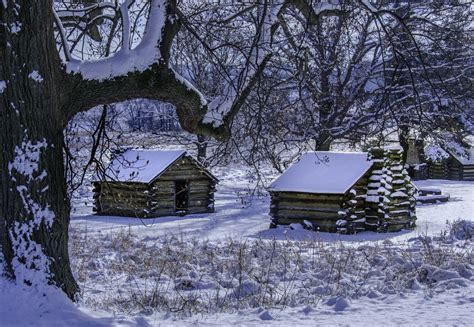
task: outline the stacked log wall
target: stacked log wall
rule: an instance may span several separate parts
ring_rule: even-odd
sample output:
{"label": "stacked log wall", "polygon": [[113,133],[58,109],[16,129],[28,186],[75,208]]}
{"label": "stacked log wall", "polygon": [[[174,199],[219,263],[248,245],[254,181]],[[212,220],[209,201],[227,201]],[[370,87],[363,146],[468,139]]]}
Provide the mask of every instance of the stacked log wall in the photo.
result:
{"label": "stacked log wall", "polygon": [[366,216],[366,230],[376,231],[382,223],[386,213],[385,214],[384,200],[386,202],[385,193],[388,186],[385,180],[383,171],[384,165],[384,150],[380,148],[372,148],[369,154],[369,157],[373,162],[372,170],[369,179],[369,183],[367,187],[366,206],[365,210]]}
{"label": "stacked log wall", "polygon": [[164,180],[158,179],[151,184],[150,191],[150,206],[151,216],[158,217],[160,216],[173,215],[175,214],[175,201],[174,199],[175,185],[173,180]]}
{"label": "stacked log wall", "polygon": [[342,210],[340,213],[340,218],[336,223],[338,232],[343,233],[352,233],[362,231],[366,229],[366,211],[365,213],[367,192],[372,169],[370,169],[367,173],[356,182],[349,191],[344,194],[342,206]]}
{"label": "stacked log wall", "polygon": [[448,168],[446,160],[444,160],[440,162],[430,162],[428,166],[428,174],[430,179],[448,179]]}
{"label": "stacked log wall", "polygon": [[469,181],[474,181],[474,165],[466,165],[462,166],[462,173],[461,171],[462,180]]}
{"label": "stacked log wall", "polygon": [[[415,210],[415,189],[407,172],[402,163],[402,156],[403,150],[399,147],[386,147],[383,152],[383,166],[380,177],[380,185],[377,191],[378,195],[374,200],[375,203],[378,197],[378,214],[379,220],[377,230],[384,232],[387,231],[391,232],[400,230],[406,228],[414,228],[416,219]],[[382,153],[380,149],[374,149],[370,152],[374,160],[380,161]],[[374,207],[367,209],[373,213]]]}
{"label": "stacked log wall", "polygon": [[440,162],[429,162],[429,179],[440,179],[459,180],[474,181],[474,165],[464,165],[456,159],[453,156]]}
{"label": "stacked log wall", "polygon": [[271,227],[278,225],[288,225],[292,223],[302,223],[309,222],[314,226],[316,230],[328,232],[337,232],[337,221],[341,219],[341,213],[344,212],[343,205],[345,198],[343,194],[317,194],[290,192],[271,192],[271,199],[270,214],[272,218]]}
{"label": "stacked log wall", "polygon": [[447,175],[447,179],[452,180],[462,180],[463,178],[463,167],[460,162],[458,162],[455,158],[451,157],[447,159],[447,169],[448,173]]}
{"label": "stacked log wall", "polygon": [[149,188],[147,184],[143,183],[104,182],[96,182],[94,185],[94,206],[93,210],[98,214],[103,215],[114,215],[138,217],[142,218],[147,217],[150,213],[148,205],[150,199]]}
{"label": "stacked log wall", "polygon": [[198,166],[189,158],[183,157],[166,170],[152,185],[153,189],[152,198],[156,204],[152,209],[156,215],[175,214],[175,181],[184,180],[188,181],[189,191],[188,196],[189,205],[186,213],[193,213],[214,212],[214,203],[215,181],[208,176],[205,171]]}
{"label": "stacked log wall", "polygon": [[391,196],[392,201],[389,205],[389,210],[390,220],[387,221],[385,225],[388,231],[397,231],[403,228],[414,228],[416,219],[416,203],[415,196],[416,190],[406,169],[402,166],[403,160],[402,161],[403,150],[400,148],[388,148],[386,152],[387,170],[391,172],[392,182],[391,184],[394,192]]}
{"label": "stacked log wall", "polygon": [[448,178],[451,180],[459,180],[474,181],[474,165],[465,165],[453,157],[450,157],[448,161],[448,165],[449,173]]}

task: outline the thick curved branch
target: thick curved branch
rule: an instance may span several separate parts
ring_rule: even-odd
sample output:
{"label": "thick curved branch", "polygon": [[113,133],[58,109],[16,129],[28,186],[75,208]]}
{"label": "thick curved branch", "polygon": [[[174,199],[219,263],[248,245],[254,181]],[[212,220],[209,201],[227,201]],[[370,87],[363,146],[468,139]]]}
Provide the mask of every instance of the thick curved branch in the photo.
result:
{"label": "thick curved branch", "polygon": [[227,81],[227,93],[208,104],[200,92],[182,77],[175,73],[169,66],[170,47],[181,24],[177,13],[176,0],[151,0],[149,17],[141,43],[134,49],[123,48],[110,57],[95,61],[71,61],[66,65],[70,83],[68,100],[63,107],[68,119],[76,113],[98,105],[114,103],[136,98],[149,98],[171,103],[176,106],[178,115],[182,128],[190,132],[211,136],[220,139],[227,139],[230,135],[230,127],[235,116],[243,105],[262,74],[272,54],[273,37],[279,26],[278,16],[286,6],[294,6],[310,19],[314,16],[333,13],[340,6],[324,2],[316,6],[302,7],[305,1],[295,0],[275,0],[267,2],[263,5],[255,38],[244,68],[236,81]]}
{"label": "thick curved branch", "polygon": [[336,1],[330,2],[326,1],[322,1],[316,4],[313,4],[313,1],[303,0],[288,0],[287,4],[295,7],[305,18],[307,25],[315,25],[318,21],[321,16],[332,16],[341,14],[343,11],[340,1]]}
{"label": "thick curved branch", "polygon": [[160,64],[153,64],[148,70],[132,72],[127,75],[101,81],[84,79],[78,74],[74,75],[70,82],[69,93],[63,107],[68,116],[66,121],[70,119],[73,115],[99,105],[115,103],[137,98],[155,99],[175,105],[182,127],[191,132],[195,132],[199,122],[202,118],[206,110],[201,98],[196,89],[190,87],[173,72],[164,62]]}

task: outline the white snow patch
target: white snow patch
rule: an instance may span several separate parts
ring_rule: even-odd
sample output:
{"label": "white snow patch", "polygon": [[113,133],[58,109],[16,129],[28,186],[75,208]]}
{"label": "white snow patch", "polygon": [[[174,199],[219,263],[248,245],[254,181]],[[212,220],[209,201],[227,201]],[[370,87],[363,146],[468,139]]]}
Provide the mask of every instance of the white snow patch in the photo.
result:
{"label": "white snow patch", "polygon": [[350,189],[354,183],[368,171],[372,165],[372,161],[367,160],[367,153],[349,152],[333,152],[319,151],[317,152],[310,152],[303,155],[298,162],[294,164],[269,186],[269,191],[276,191],[300,192],[315,193],[340,194],[344,193]]}
{"label": "white snow patch", "polygon": [[0,276],[0,325],[7,327],[10,326],[36,326],[40,327],[61,326],[77,327],[86,326],[111,326],[110,319],[103,319],[92,317],[81,311],[79,307],[73,303],[57,288],[50,286],[46,286],[40,289],[35,288],[11,282]]}
{"label": "white snow patch", "polygon": [[182,150],[153,150],[131,149],[116,157],[106,169],[105,174],[106,180],[113,181],[149,183],[157,176],[165,170],[174,162],[187,153]]}
{"label": "white snow patch", "polygon": [[49,279],[49,259],[44,254],[41,245],[35,242],[33,238],[33,234],[43,223],[47,228],[51,228],[55,215],[50,209],[49,204],[43,205],[38,203],[33,199],[30,188],[30,184],[43,181],[47,175],[45,171],[40,172],[39,167],[40,155],[43,150],[47,149],[48,145],[46,140],[35,142],[24,142],[15,148],[15,156],[12,161],[8,164],[9,173],[12,180],[20,179],[25,180],[25,184],[17,186],[17,191],[21,198],[23,203],[23,210],[27,217],[24,221],[16,221],[12,229],[9,230],[14,256],[12,263],[12,267],[18,281],[31,283],[35,287],[48,284]]}
{"label": "white snow patch", "polygon": [[9,29],[11,33],[16,34],[21,31],[21,23],[19,22],[16,22],[9,24]]}
{"label": "white snow patch", "polygon": [[439,146],[434,144],[428,144],[424,149],[425,154],[427,159],[428,159],[435,162],[441,161],[448,158],[449,157],[449,153],[448,153],[443,149]]}
{"label": "white snow patch", "polygon": [[186,86],[187,89],[196,93],[200,98],[201,106],[203,106],[207,105],[207,101],[204,95],[189,81],[184,77],[178,73],[173,69],[172,70],[176,79],[185,86]]}
{"label": "white snow patch", "polygon": [[6,81],[1,80],[0,83],[0,94],[2,94],[6,88],[7,86]]}
{"label": "white snow patch", "polygon": [[[396,191],[398,192],[395,192],[392,194],[391,195],[393,198],[402,198],[407,197],[409,196],[405,193],[401,191]],[[385,195],[390,195],[390,194],[391,193],[387,194]]]}
{"label": "white snow patch", "polygon": [[234,99],[235,99],[235,95],[228,95],[226,96],[218,96],[208,104],[208,110],[204,117],[202,121],[203,123],[210,124],[214,127],[218,127],[222,125],[224,118],[230,111],[232,107]]}
{"label": "white snow patch", "polygon": [[40,75],[38,71],[34,70],[27,76],[31,79],[39,83],[43,81],[44,80],[42,76]]}

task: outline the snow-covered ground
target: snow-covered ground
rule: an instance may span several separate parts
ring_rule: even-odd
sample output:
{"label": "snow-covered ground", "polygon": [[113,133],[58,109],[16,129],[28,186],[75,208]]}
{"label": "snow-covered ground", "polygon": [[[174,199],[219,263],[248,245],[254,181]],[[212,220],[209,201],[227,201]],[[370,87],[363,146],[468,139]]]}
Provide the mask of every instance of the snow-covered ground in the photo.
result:
{"label": "snow-covered ground", "polygon": [[397,233],[386,233],[364,232],[354,235],[347,235],[324,233],[316,233],[304,230],[290,230],[286,228],[268,229],[270,224],[269,207],[269,197],[261,196],[255,196],[252,201],[248,204],[249,183],[244,172],[240,171],[229,173],[222,172],[218,175],[221,181],[215,196],[216,202],[216,212],[212,214],[198,214],[181,217],[163,217],[143,220],[131,218],[91,215],[90,200],[86,206],[79,202],[71,223],[71,229],[86,230],[90,233],[104,233],[126,229],[138,233],[144,237],[151,236],[175,235],[183,237],[218,241],[231,237],[235,239],[252,238],[279,239],[283,240],[314,239],[331,242],[336,241],[359,242],[389,239],[396,241],[402,241],[418,235],[437,235],[446,228],[446,222],[459,219],[474,220],[474,182],[437,180],[415,181],[418,187],[442,189],[443,194],[450,194],[451,198],[449,202],[436,205],[423,205],[417,207],[417,228],[412,231],[404,231]]}
{"label": "snow-covered ground", "polygon": [[229,169],[220,173],[221,180],[216,197],[216,213],[180,217],[168,217],[145,220],[91,215],[90,203],[77,202],[71,225],[71,251],[74,271],[82,289],[82,302],[77,306],[71,304],[59,293],[42,294],[23,290],[20,286],[0,285],[0,326],[34,325],[39,326],[171,326],[203,325],[212,326],[235,325],[402,325],[471,325],[474,320],[474,240],[448,234],[438,237],[447,227],[446,223],[461,219],[474,222],[474,182],[432,180],[417,182],[420,187],[438,188],[452,196],[450,202],[417,207],[418,226],[414,231],[383,234],[368,232],[351,235],[321,233],[285,228],[269,229],[268,196],[256,197],[249,203],[247,177],[244,172]]}
{"label": "snow-covered ground", "polygon": [[426,180],[424,181],[416,181],[415,183],[418,187],[433,188],[437,188],[442,190],[443,194],[450,194],[451,198],[447,203],[436,205],[426,205],[417,207],[417,214],[419,218],[417,222],[417,231],[423,233],[434,234],[438,233],[446,227],[446,221],[452,221],[458,219],[474,220],[474,182],[460,181],[434,180]]}
{"label": "snow-covered ground", "polygon": [[[222,244],[231,239],[237,242],[248,242],[260,240],[285,242],[289,240],[301,242],[308,240],[325,243],[332,247],[338,244],[354,247],[390,244],[404,249],[413,245],[413,240],[420,236],[437,236],[448,227],[446,223],[461,219],[474,221],[474,183],[469,182],[433,180],[415,182],[419,187],[438,188],[451,195],[451,200],[447,203],[435,205],[424,205],[417,208],[418,226],[415,230],[396,233],[381,234],[372,232],[363,232],[356,235],[344,235],[324,233],[316,233],[304,230],[293,230],[286,228],[268,229],[270,216],[268,216],[269,200],[267,196],[256,197],[248,204],[248,179],[244,172],[230,169],[220,172],[221,181],[216,196],[216,212],[212,214],[201,214],[182,217],[168,217],[146,220],[118,217],[102,217],[90,215],[89,207],[78,208],[71,222],[73,233],[87,233],[88,237],[109,240],[109,235],[127,234],[134,236],[134,241],[157,242],[161,239],[174,236],[181,241],[193,240],[208,241],[212,244]],[[342,310],[336,310],[336,305],[327,305],[328,298],[321,297],[321,302],[313,305],[297,304],[283,308],[276,306],[272,309],[254,308],[244,308],[231,313],[225,312],[176,318],[173,314],[162,315],[155,313],[144,317],[145,321],[155,325],[161,322],[167,325],[180,324],[205,324],[210,325],[233,324],[256,324],[267,323],[285,325],[290,321],[299,325],[330,324],[396,324],[437,324],[441,322],[448,324],[469,324],[474,318],[471,308],[474,304],[474,278],[470,277],[465,287],[449,287],[438,294],[433,294],[427,291],[409,292],[404,291],[394,294],[379,292],[372,296],[344,298],[348,306]],[[95,288],[88,279],[86,292],[96,293],[95,297],[103,296],[103,285]],[[114,280],[125,289],[132,281],[124,281],[118,274]],[[137,316],[118,315],[117,318],[132,322]],[[101,279],[92,278],[93,282]],[[468,249],[472,251],[470,243]]]}

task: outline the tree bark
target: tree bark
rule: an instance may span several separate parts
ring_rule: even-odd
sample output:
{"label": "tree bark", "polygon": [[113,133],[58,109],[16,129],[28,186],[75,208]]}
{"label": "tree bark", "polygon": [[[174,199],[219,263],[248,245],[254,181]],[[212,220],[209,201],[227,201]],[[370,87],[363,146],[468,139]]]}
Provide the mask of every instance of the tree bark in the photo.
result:
{"label": "tree bark", "polygon": [[63,148],[63,136],[62,132],[66,116],[62,109],[63,95],[62,87],[65,76],[61,70],[60,61],[56,49],[53,31],[52,1],[41,1],[17,0],[14,5],[10,0],[6,8],[0,5],[0,44],[3,64],[0,73],[0,80],[5,81],[6,87],[0,94],[0,234],[0,240],[7,276],[18,282],[36,286],[42,283],[56,285],[60,288],[73,300],[78,289],[70,268],[68,249],[69,202],[64,173]]}
{"label": "tree bark", "polygon": [[[330,147],[333,141],[333,139],[330,134],[328,130],[321,130],[318,136],[315,140],[315,150],[318,151],[330,151]],[[320,113],[322,114],[320,115],[327,115],[328,114],[324,111]]]}
{"label": "tree bark", "polygon": [[202,164],[206,166],[207,152],[208,143],[208,139],[205,135],[198,134],[197,136],[197,140],[196,144],[197,148],[197,160]]}
{"label": "tree bark", "polygon": [[402,159],[402,164],[405,165],[407,160],[408,153],[409,147],[409,128],[407,125],[403,124],[399,127],[399,142],[403,150]]}
{"label": "tree bark", "polygon": [[322,132],[320,138],[317,140],[316,149],[314,150],[319,151],[330,151],[330,147],[332,142],[332,138],[326,133]]}

